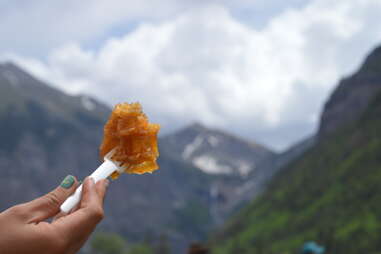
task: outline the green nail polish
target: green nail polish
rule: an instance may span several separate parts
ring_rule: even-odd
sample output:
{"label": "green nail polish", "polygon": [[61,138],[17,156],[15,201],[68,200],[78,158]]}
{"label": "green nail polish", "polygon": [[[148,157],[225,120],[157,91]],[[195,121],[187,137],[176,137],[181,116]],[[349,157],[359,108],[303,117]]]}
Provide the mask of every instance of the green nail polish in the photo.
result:
{"label": "green nail polish", "polygon": [[71,175],[67,175],[69,176],[66,176],[64,180],[62,182],[60,186],[66,189],[68,189],[74,184],[75,180],[73,176]]}

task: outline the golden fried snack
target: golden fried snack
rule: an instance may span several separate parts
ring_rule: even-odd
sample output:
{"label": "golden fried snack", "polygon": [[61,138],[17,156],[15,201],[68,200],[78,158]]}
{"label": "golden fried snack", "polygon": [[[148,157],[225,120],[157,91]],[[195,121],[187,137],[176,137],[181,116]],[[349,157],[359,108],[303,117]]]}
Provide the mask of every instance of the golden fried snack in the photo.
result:
{"label": "golden fried snack", "polygon": [[[109,119],[104,128],[104,136],[103,141],[100,147],[100,154],[103,158],[108,153],[115,148],[114,152],[111,159],[115,161],[121,162],[124,167],[126,167],[125,173],[133,173],[137,174],[150,173],[159,168],[156,161],[159,154],[157,143],[157,135],[161,125],[149,123],[147,116],[142,111],[142,106],[138,103],[123,103],[116,105]],[[111,175],[114,179],[118,177],[119,173],[116,172]]]}

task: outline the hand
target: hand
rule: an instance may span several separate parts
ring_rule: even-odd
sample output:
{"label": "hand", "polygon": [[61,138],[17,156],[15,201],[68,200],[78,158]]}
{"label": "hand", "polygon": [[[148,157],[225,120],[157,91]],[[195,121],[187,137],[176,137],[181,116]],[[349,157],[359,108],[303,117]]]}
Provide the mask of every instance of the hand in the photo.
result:
{"label": "hand", "polygon": [[[46,195],[30,202],[12,207],[0,214],[0,249],[2,254],[30,254],[34,253],[45,254],[72,254],[77,252],[83,245],[97,225],[103,218],[103,202],[108,184],[108,180],[102,180],[95,184],[92,178],[86,178],[83,184],[82,200],[77,210],[67,215],[60,213],[60,206],[75,190],[78,185],[78,183],[74,177],[69,176],[69,185],[64,183],[53,191]],[[45,221],[50,218],[54,218],[51,223]]]}

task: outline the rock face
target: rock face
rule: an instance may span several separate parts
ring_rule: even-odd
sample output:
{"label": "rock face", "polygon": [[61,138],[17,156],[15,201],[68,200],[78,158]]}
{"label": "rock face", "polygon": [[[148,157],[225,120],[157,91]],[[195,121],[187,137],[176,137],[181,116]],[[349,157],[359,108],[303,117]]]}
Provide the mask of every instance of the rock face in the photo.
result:
{"label": "rock face", "polygon": [[371,52],[365,60],[361,68],[355,74],[340,81],[340,83],[327,102],[324,109],[321,119],[319,131],[319,136],[325,136],[333,132],[340,127],[356,120],[364,111],[374,97],[381,88],[381,79],[379,75],[381,68],[381,46]]}

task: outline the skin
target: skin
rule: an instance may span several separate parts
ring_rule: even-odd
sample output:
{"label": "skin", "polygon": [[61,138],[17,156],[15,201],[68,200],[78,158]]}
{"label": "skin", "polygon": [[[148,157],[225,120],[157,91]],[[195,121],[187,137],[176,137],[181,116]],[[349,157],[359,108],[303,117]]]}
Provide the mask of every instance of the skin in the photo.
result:
{"label": "skin", "polygon": [[[60,213],[60,206],[75,190],[78,185],[77,180],[70,189],[58,187],[51,192],[37,199],[27,203],[17,205],[8,209],[0,214],[0,249],[2,254],[30,254],[34,253],[45,254],[74,254],[80,249],[94,230],[96,226],[104,217],[103,206],[103,202],[108,184],[108,180],[102,180],[95,184],[92,178],[86,178],[83,184],[83,188],[82,199],[78,208],[69,214]],[[53,219],[49,223],[47,219]]]}

